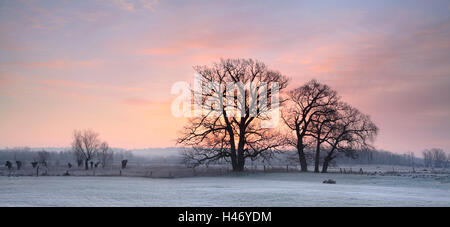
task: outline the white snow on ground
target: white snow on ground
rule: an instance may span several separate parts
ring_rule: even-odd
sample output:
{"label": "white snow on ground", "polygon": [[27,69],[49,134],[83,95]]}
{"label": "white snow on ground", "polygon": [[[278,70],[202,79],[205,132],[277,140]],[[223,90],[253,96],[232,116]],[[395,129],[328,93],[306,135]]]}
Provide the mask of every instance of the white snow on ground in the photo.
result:
{"label": "white snow on ground", "polygon": [[[122,177],[0,177],[0,206],[234,206],[381,206],[450,206],[450,182],[431,179],[391,176],[380,176],[298,173],[263,173],[243,176],[201,177],[192,178],[162,179]],[[337,181],[336,185],[325,184],[321,182],[326,179],[333,179]]]}

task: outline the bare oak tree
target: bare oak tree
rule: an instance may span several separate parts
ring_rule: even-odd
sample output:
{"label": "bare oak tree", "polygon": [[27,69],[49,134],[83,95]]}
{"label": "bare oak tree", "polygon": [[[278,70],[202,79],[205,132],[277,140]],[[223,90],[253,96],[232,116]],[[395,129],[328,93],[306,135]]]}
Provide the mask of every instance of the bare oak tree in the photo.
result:
{"label": "bare oak tree", "polygon": [[334,115],[334,119],[330,122],[328,135],[326,137],[327,149],[327,153],[323,161],[322,172],[326,172],[331,161],[336,158],[336,152],[343,152],[348,156],[352,156],[354,151],[359,150],[366,150],[372,148],[371,144],[378,132],[377,126],[373,123],[368,115],[364,115],[358,110],[345,103],[340,102],[336,109],[336,115]]}
{"label": "bare oak tree", "polygon": [[300,87],[288,92],[288,101],[287,106],[283,108],[282,114],[282,118],[287,127],[293,132],[294,136],[290,138],[290,144],[296,148],[302,172],[308,171],[307,166],[307,161],[305,153],[306,143],[307,145],[307,139],[312,137],[313,123],[321,119],[328,110],[328,108],[336,103],[338,98],[335,91],[326,85],[320,83],[315,80],[313,80]]}
{"label": "bare oak tree", "polygon": [[[192,92],[200,98],[197,104],[207,106],[201,115],[191,118],[178,139],[178,143],[193,147],[184,154],[186,161],[192,165],[206,164],[222,160],[230,162],[234,171],[244,171],[245,159],[268,158],[272,152],[282,145],[278,135],[273,129],[260,127],[262,122],[269,119],[267,112],[278,107],[266,104],[271,102],[275,88],[270,83],[278,83],[278,88],[281,92],[287,85],[288,79],[278,72],[270,69],[262,62],[250,59],[226,59],[209,66],[198,66],[194,67],[201,79],[201,85],[208,91]],[[260,101],[262,96],[267,96],[267,103]],[[234,83],[236,87],[232,89],[227,85]]]}

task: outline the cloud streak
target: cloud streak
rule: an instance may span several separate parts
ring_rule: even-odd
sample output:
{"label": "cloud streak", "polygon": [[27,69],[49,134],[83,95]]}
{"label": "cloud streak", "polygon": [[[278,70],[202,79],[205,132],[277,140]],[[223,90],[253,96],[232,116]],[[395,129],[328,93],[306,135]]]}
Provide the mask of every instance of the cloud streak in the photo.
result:
{"label": "cloud streak", "polygon": [[152,12],[155,10],[155,6],[158,2],[158,0],[111,0],[112,3],[117,7],[123,10],[128,11],[134,11],[139,9],[143,9],[148,10]]}

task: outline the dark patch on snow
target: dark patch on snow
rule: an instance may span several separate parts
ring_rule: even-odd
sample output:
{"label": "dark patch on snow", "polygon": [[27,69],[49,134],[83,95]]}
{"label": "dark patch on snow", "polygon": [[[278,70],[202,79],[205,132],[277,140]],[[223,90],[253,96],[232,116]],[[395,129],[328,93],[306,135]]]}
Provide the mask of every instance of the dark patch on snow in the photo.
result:
{"label": "dark patch on snow", "polygon": [[333,179],[329,179],[322,182],[325,184],[336,184],[336,181],[332,180]]}

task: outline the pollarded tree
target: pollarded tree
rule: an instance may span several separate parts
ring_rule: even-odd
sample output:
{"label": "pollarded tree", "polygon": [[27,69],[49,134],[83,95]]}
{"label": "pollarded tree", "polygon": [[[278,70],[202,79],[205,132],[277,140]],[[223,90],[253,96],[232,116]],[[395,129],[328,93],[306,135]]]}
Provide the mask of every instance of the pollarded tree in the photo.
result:
{"label": "pollarded tree", "polygon": [[289,79],[278,72],[270,69],[262,62],[250,59],[226,59],[209,66],[198,66],[194,67],[199,76],[201,91],[194,89],[194,104],[202,107],[202,112],[190,119],[178,140],[180,144],[193,147],[193,149],[186,151],[184,155],[186,162],[192,165],[206,164],[223,160],[230,161],[234,171],[244,171],[245,159],[268,158],[273,151],[282,146],[283,139],[271,128],[264,124],[273,119],[279,106],[278,92],[286,88]]}
{"label": "pollarded tree", "polygon": [[378,132],[377,126],[373,123],[368,115],[363,114],[357,109],[345,103],[340,102],[336,109],[337,111],[336,119],[332,121],[329,129],[329,133],[326,138],[327,150],[328,150],[323,162],[322,172],[327,172],[329,164],[336,156],[336,152],[342,152],[351,157],[355,151],[360,150],[372,149],[371,143],[375,138]]}
{"label": "pollarded tree", "polygon": [[305,152],[307,141],[308,138],[312,138],[313,121],[318,119],[325,114],[324,110],[328,111],[327,109],[337,103],[338,99],[336,92],[326,85],[320,83],[315,80],[313,80],[300,87],[288,92],[288,101],[282,112],[282,118],[287,127],[295,134],[290,139],[290,144],[297,149],[298,156],[301,167],[301,171],[306,172],[307,170],[307,162]]}

